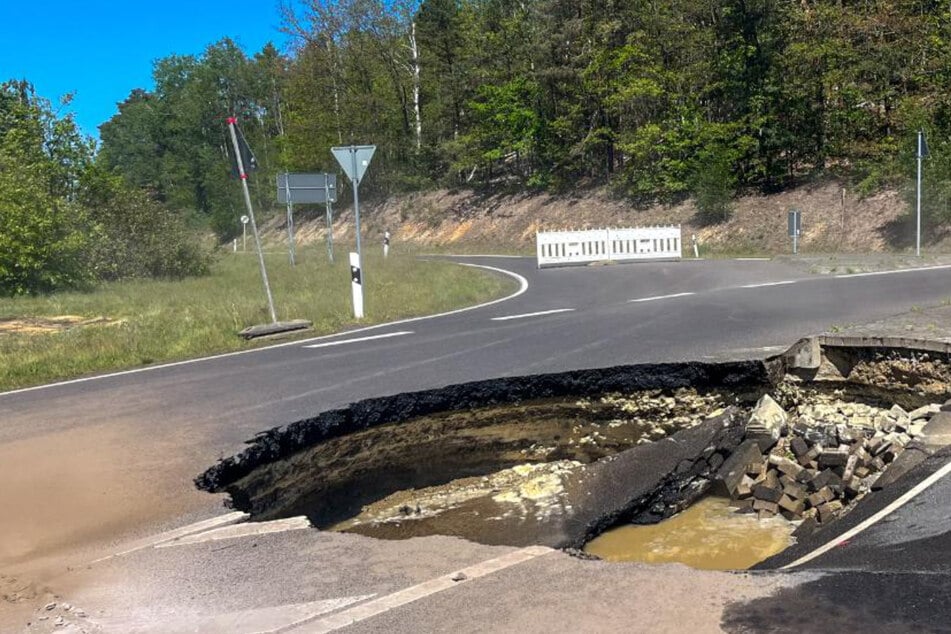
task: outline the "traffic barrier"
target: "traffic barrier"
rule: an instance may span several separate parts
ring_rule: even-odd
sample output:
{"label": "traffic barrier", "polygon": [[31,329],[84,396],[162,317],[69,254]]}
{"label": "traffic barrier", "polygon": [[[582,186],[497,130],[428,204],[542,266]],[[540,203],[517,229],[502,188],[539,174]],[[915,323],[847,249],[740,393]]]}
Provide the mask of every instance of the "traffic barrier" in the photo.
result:
{"label": "traffic barrier", "polygon": [[541,232],[536,233],[537,259],[538,268],[600,261],[672,260],[681,259],[681,226],[676,226]]}

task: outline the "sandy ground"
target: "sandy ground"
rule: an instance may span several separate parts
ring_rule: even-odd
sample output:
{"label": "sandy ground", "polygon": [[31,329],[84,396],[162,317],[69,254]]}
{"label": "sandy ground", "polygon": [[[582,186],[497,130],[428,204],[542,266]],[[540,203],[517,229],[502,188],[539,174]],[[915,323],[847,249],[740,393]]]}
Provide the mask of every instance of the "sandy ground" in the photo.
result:
{"label": "sandy ground", "polygon": [[[887,191],[863,199],[839,182],[826,182],[768,196],[748,195],[737,198],[730,220],[711,226],[698,221],[695,207],[690,200],[674,205],[655,205],[644,208],[635,207],[604,189],[584,190],[570,194],[529,193],[488,196],[466,191],[441,191],[394,196],[382,203],[367,202],[361,206],[361,219],[366,232],[365,245],[382,244],[383,231],[390,229],[394,247],[407,243],[472,251],[509,252],[533,252],[536,231],[681,224],[686,248],[692,235],[697,235],[702,253],[755,254],[791,254],[792,242],[787,233],[787,211],[798,208],[804,216],[800,248],[802,253],[877,253],[893,249],[906,250],[914,246],[914,228],[905,219],[908,207],[897,192]],[[326,231],[322,212],[311,216],[301,215],[296,225],[297,238],[304,244],[324,242]],[[335,211],[334,240],[352,240],[352,212],[343,206]],[[278,243],[286,240],[282,211],[263,223],[270,240]],[[943,228],[927,227],[923,229],[924,244],[933,250],[945,249]]]}

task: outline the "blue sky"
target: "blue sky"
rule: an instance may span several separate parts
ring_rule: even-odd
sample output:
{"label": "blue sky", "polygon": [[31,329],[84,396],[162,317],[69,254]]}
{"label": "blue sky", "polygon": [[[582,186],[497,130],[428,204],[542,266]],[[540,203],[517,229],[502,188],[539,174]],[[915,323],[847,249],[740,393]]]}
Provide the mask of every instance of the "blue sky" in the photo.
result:
{"label": "blue sky", "polygon": [[65,93],[75,92],[75,99],[69,108],[85,133],[98,137],[97,127],[116,113],[116,103],[122,101],[134,87],[151,88],[152,61],[173,54],[200,54],[206,46],[224,37],[231,37],[248,53],[257,52],[268,40],[284,50],[287,38],[279,32],[280,18],[277,0],[233,0],[229,2],[198,0],[165,0],[158,2],[86,0],[3,0],[0,12],[0,82],[10,79],[27,79],[34,84],[38,93],[54,102]]}

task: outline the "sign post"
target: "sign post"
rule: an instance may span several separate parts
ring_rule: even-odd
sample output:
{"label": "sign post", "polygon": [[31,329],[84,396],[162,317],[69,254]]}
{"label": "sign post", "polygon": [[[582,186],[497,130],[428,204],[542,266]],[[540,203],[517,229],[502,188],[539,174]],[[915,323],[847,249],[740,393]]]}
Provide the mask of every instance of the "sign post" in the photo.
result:
{"label": "sign post", "polygon": [[920,258],[921,252],[920,248],[921,240],[921,203],[922,181],[922,159],[930,155],[924,135],[923,131],[919,130],[917,134],[917,148],[916,152],[917,164],[916,210],[916,256]]}
{"label": "sign post", "polygon": [[242,224],[243,234],[243,251],[247,251],[247,225],[249,221],[249,217],[246,215],[242,215],[240,219]]}
{"label": "sign post", "polygon": [[293,218],[292,203],[326,204],[328,253],[329,259],[333,263],[332,218],[331,203],[336,201],[336,174],[320,173],[286,173],[278,175],[276,182],[278,201],[288,205],[288,216],[289,238],[293,244]]}
{"label": "sign post", "polygon": [[793,254],[798,254],[798,242],[802,229],[802,215],[800,210],[796,209],[791,209],[788,213],[787,220],[788,234],[793,240]]}
{"label": "sign post", "polygon": [[374,145],[355,146],[331,147],[332,153],[353,185],[354,209],[357,253],[350,253],[350,259],[353,301],[355,315],[358,319],[363,317],[363,282],[365,278],[361,268],[362,257],[358,191],[359,185],[376,149]]}
{"label": "sign post", "polygon": [[243,195],[248,212],[257,251],[262,278],[266,293],[269,311],[272,323],[277,323],[276,313],[265,265],[260,239],[257,229],[247,182],[247,173],[243,158],[245,153],[251,154],[247,148],[243,154],[236,130],[237,117],[229,117],[227,121],[235,157],[237,172],[241,182]]}

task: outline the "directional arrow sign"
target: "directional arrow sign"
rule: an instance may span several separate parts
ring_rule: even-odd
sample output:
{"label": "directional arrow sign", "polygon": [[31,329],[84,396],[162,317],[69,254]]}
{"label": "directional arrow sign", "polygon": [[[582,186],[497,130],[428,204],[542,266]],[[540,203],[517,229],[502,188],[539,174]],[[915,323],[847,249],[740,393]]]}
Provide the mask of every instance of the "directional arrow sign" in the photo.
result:
{"label": "directional arrow sign", "polygon": [[359,184],[371,160],[376,148],[376,145],[332,147],[331,150],[347,177],[354,183]]}

